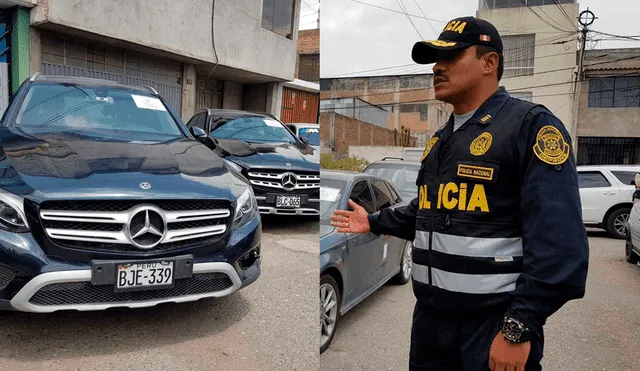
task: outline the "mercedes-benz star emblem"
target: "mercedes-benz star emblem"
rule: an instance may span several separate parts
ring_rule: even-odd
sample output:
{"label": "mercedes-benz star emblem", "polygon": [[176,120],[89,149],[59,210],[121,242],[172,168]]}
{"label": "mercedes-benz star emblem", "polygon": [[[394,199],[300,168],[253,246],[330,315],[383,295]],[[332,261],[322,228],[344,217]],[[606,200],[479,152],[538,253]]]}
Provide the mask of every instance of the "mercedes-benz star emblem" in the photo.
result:
{"label": "mercedes-benz star emblem", "polygon": [[165,221],[163,216],[160,212],[148,207],[144,207],[134,213],[130,220],[127,228],[128,236],[133,245],[142,249],[148,249],[152,248],[161,242],[166,232]]}
{"label": "mercedes-benz star emblem", "polygon": [[281,183],[283,188],[290,191],[291,190],[295,189],[295,188],[297,184],[297,180],[294,174],[290,173],[285,173],[283,176]]}
{"label": "mercedes-benz star emblem", "polygon": [[141,182],[143,183],[139,183],[141,184],[139,185],[141,189],[146,190],[147,190],[151,188],[151,184],[147,182]]}
{"label": "mercedes-benz star emblem", "polygon": [[292,164],[287,162],[286,165],[286,166],[291,167],[292,165]]}

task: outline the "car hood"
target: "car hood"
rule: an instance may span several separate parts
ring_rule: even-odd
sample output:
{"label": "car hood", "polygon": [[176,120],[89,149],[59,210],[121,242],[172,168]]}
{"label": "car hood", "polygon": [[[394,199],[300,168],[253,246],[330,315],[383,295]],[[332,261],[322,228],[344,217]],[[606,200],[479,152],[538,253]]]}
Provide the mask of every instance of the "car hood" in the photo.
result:
{"label": "car hood", "polygon": [[214,141],[215,147],[214,151],[221,156],[245,168],[285,168],[291,170],[319,171],[319,153],[312,147],[302,143],[267,143],[247,142],[238,140],[222,139],[217,139]]}
{"label": "car hood", "polygon": [[[87,199],[120,199],[199,198],[208,199],[213,198],[235,200],[245,181],[235,173],[228,170],[221,159],[196,140],[184,138],[161,142],[140,141],[141,133],[102,133],[98,135],[89,131],[59,132],[28,132],[18,128],[0,128],[0,187],[36,202],[52,199],[76,199],[80,197]],[[141,189],[142,182],[150,183],[151,189]]]}

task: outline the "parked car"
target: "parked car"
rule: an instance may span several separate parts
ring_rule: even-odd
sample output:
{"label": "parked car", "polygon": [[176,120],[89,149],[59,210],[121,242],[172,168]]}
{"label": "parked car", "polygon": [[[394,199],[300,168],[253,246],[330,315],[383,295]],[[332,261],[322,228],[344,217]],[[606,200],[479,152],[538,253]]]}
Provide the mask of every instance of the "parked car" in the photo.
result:
{"label": "parked car", "polygon": [[320,151],[320,127],[318,124],[310,123],[293,123],[287,125],[292,132],[298,137],[306,143],[310,145],[318,151]]}
{"label": "parked car", "polygon": [[604,229],[614,238],[622,239],[626,238],[626,226],[633,203],[632,197],[635,190],[634,181],[635,176],[640,170],[640,165],[590,165],[577,167],[582,207],[583,223],[588,227],[600,228]]}
{"label": "parked car", "polygon": [[279,121],[272,116],[267,114],[233,110],[204,109],[198,112],[188,121],[187,126],[191,128],[197,128],[205,132],[197,138],[225,160],[228,164],[242,174],[250,181],[259,206],[260,213],[265,214],[298,215],[319,215],[320,172],[318,156],[316,150],[298,138]]}
{"label": "parked car", "polygon": [[166,302],[183,302],[228,295],[254,282],[260,276],[261,223],[256,200],[246,179],[193,137],[201,133],[196,129],[190,134],[175,112],[154,89],[86,78],[45,76],[36,74],[22,84],[3,116],[0,134],[0,308],[32,312],[51,312],[59,310],[100,310],[112,307],[147,307]]}
{"label": "parked car", "polygon": [[399,192],[405,203],[409,204],[412,200],[418,196],[418,189],[416,182],[419,170],[421,165],[420,162],[412,162],[406,161],[400,158],[386,157],[380,161],[376,161],[369,164],[363,171],[365,173],[382,177],[391,182]]}
{"label": "parked car", "polygon": [[627,262],[633,264],[637,264],[640,260],[640,203],[635,203],[632,208],[626,225],[625,257]]}
{"label": "parked car", "polygon": [[320,351],[324,352],[329,346],[335,333],[339,318],[391,279],[400,284],[408,283],[411,275],[411,242],[387,235],[376,236],[372,233],[364,234],[348,234],[338,233],[336,229],[330,225],[330,217],[335,209],[347,209],[348,200],[351,199],[371,213],[387,208],[394,208],[405,204],[395,188],[383,178],[359,173],[328,171],[323,170],[321,182],[320,253],[320,295],[321,311],[320,324],[321,330]]}

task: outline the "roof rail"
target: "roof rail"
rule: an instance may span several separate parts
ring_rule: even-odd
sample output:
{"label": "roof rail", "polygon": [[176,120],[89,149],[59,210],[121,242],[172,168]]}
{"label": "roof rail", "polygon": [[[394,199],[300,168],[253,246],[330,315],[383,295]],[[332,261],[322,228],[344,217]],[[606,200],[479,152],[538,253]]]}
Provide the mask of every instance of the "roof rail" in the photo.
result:
{"label": "roof rail", "polygon": [[385,157],[380,161],[384,161],[388,159],[394,159],[402,161],[404,161],[404,159],[403,158],[395,157]]}
{"label": "roof rail", "polygon": [[41,72],[36,72],[30,77],[29,81],[33,82],[37,77],[41,75]]}
{"label": "roof rail", "polygon": [[142,85],[152,91],[155,95],[159,95],[159,94],[156,89],[155,90],[152,86],[146,85]]}

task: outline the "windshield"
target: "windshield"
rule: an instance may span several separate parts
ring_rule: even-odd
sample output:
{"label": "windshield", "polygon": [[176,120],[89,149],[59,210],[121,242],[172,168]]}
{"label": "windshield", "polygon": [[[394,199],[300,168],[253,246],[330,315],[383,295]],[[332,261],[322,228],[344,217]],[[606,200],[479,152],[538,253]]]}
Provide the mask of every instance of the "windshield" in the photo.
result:
{"label": "windshield", "polygon": [[268,118],[249,116],[218,119],[212,124],[217,125],[211,133],[210,137],[221,139],[234,139],[252,142],[272,142],[295,143],[297,142],[296,138],[278,121]]}
{"label": "windshield", "polygon": [[310,145],[319,145],[320,143],[320,136],[319,129],[317,128],[300,128],[299,131],[299,135],[300,137],[304,137],[308,139]]}
{"label": "windshield", "polygon": [[416,194],[417,190],[416,182],[419,170],[419,165],[399,164],[372,164],[364,170],[365,173],[379,176],[388,180],[401,192],[406,193]]}
{"label": "windshield", "polygon": [[343,181],[324,179],[321,176],[320,201],[320,219],[327,222],[340,203],[341,197],[347,184]]}
{"label": "windshield", "polygon": [[182,133],[176,122],[160,99],[154,96],[141,92],[124,88],[99,86],[87,86],[53,83],[42,83],[33,85],[29,90],[15,120],[15,125],[24,128],[45,128],[63,131],[84,130],[101,130],[166,135],[173,137],[181,137]]}

